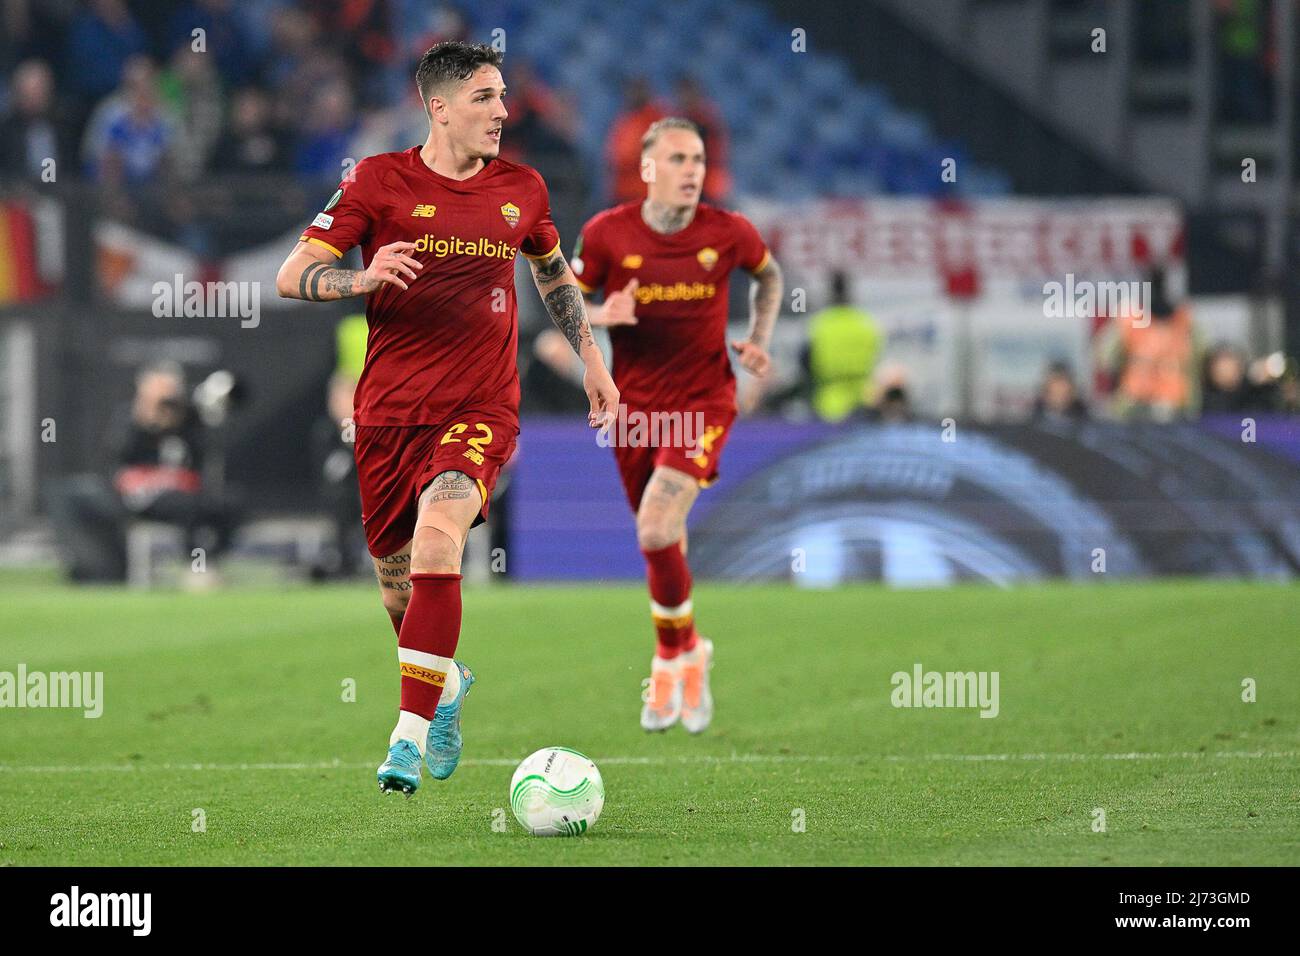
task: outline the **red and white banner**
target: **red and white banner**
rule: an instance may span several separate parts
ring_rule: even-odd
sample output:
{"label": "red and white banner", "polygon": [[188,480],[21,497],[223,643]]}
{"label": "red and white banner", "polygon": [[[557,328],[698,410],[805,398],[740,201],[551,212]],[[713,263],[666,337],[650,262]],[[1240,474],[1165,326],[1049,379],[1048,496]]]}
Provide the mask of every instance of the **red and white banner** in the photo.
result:
{"label": "red and white banner", "polygon": [[874,287],[880,283],[903,283],[918,291],[945,291],[961,296],[975,295],[993,286],[1059,280],[1068,273],[1093,277],[1135,275],[1156,264],[1180,268],[1184,258],[1184,222],[1177,203],[1160,199],[1049,200],[1009,199],[963,201],[887,197],[858,200],[829,200],[786,204],[755,201],[743,207],[767,239],[783,268],[795,279],[817,285],[837,270]]}

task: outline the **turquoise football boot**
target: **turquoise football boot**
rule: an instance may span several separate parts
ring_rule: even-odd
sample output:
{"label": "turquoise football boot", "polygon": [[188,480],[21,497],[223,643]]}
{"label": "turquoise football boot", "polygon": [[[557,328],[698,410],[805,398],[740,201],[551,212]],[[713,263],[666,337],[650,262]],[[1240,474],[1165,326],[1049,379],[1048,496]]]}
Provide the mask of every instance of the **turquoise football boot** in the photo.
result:
{"label": "turquoise football boot", "polygon": [[460,724],[462,704],[475,678],[469,668],[458,661],[453,661],[460,672],[461,682],[459,692],[453,700],[440,703],[430,724],[426,745],[425,760],[432,778],[441,780],[449,778],[457,767],[462,752],[462,739]]}
{"label": "turquoise football boot", "polygon": [[421,757],[417,746],[412,740],[400,739],[389,748],[387,759],[378,767],[377,776],[381,792],[388,793],[401,791],[409,797],[419,788],[421,780]]}

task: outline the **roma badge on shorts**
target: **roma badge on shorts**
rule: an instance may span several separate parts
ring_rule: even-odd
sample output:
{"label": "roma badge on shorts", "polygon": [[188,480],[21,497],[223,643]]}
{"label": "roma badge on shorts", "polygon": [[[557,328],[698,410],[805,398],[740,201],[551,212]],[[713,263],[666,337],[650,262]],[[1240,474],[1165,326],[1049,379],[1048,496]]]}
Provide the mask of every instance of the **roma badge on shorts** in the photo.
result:
{"label": "roma badge on shorts", "polygon": [[512,228],[516,227],[520,217],[520,209],[512,203],[508,202],[500,206],[500,211],[507,224]]}

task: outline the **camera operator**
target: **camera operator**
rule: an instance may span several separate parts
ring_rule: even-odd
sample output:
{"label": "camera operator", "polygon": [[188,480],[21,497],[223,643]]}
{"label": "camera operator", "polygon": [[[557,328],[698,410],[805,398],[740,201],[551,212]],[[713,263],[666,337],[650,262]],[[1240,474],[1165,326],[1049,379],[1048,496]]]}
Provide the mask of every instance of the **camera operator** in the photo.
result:
{"label": "camera operator", "polygon": [[178,525],[184,529],[187,555],[196,547],[203,547],[207,561],[218,557],[228,544],[235,520],[230,503],[205,489],[203,477],[206,430],[186,394],[182,370],[172,362],[144,367],[136,376],[135,392],[129,415],[117,425],[111,445],[111,482],[94,475],[77,476],[62,483],[50,497],[50,511],[69,576],[73,581],[121,581],[126,579],[126,531],[131,519],[144,519]]}

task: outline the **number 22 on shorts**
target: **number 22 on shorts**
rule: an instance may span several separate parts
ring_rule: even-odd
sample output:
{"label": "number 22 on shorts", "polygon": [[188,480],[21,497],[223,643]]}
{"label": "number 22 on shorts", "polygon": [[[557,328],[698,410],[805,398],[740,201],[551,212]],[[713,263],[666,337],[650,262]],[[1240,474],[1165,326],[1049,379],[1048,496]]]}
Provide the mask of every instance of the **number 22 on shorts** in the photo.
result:
{"label": "number 22 on shorts", "polygon": [[[475,423],[474,427],[480,434],[464,439],[465,443],[471,447],[465,451],[464,456],[478,465],[482,465],[484,461],[484,447],[492,441],[493,435],[491,428],[483,423]],[[466,432],[470,426],[464,423],[456,423],[449,428],[440,441],[440,445],[463,441],[459,436]]]}

